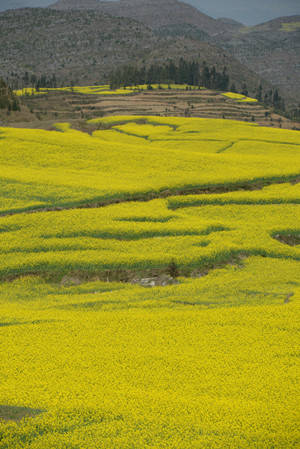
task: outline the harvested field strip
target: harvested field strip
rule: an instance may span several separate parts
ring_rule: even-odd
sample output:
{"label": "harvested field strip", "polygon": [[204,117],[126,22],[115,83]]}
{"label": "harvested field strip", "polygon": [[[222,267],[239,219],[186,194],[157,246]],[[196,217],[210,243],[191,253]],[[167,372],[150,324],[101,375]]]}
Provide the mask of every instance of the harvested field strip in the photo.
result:
{"label": "harvested field strip", "polygon": [[4,405],[0,405],[0,422],[1,424],[1,420],[9,421],[13,421],[17,422],[22,420],[24,418],[32,417],[36,416],[41,413],[42,413],[42,410],[37,410],[25,407],[21,407]]}
{"label": "harvested field strip", "polygon": [[[160,280],[166,280],[166,285],[174,285],[180,282],[174,280],[174,284],[171,283],[170,269],[169,265],[150,268],[146,267],[124,268],[99,268],[94,270],[80,269],[81,268],[59,272],[54,270],[44,271],[31,271],[11,273],[4,275],[0,275],[0,282],[10,282],[27,277],[42,279],[46,282],[52,284],[59,284],[63,286],[72,286],[101,281],[107,283],[107,292],[111,288],[110,285],[116,283],[136,284],[141,285],[139,282],[146,278],[152,278],[158,281],[155,286],[160,286]],[[237,252],[226,258],[218,260],[218,262],[214,262],[208,261],[200,266],[187,266],[178,268],[178,277],[188,279],[202,278],[208,275],[211,271],[221,269],[227,266],[234,267],[242,269],[245,261],[250,257],[244,253]],[[13,323],[10,325],[20,325],[20,323]]]}

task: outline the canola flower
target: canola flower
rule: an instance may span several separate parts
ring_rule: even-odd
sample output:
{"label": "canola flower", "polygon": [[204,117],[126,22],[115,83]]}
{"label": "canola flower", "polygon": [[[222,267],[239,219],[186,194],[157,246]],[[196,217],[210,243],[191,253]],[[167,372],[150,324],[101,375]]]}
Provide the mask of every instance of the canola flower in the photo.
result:
{"label": "canola flower", "polygon": [[[255,125],[217,120],[149,117],[109,117],[92,121],[102,127],[91,136],[72,129],[68,123],[55,124],[56,132],[0,128],[1,213],[76,205],[98,200],[124,200],[135,194],[148,200],[163,189],[181,189],[244,186],[258,181],[275,183],[258,190],[244,190],[202,195],[181,195],[147,201],[131,201],[99,208],[16,214],[0,217],[0,449],[129,449],[296,448],[299,442],[299,301],[300,297],[299,246],[294,244],[299,237],[299,184],[288,182],[299,174],[298,157],[300,145],[298,132],[262,128]],[[143,277],[146,269],[165,270],[173,259],[181,273],[189,270],[190,278],[179,277],[179,284],[151,289],[132,284],[98,281],[97,274],[107,270],[131,271]],[[69,287],[60,282],[65,273],[93,280]],[[278,235],[285,236],[286,240],[277,240]],[[17,412],[24,417],[16,420]]]}
{"label": "canola flower", "polygon": [[299,134],[295,131],[263,128],[253,124],[221,120],[151,117],[125,117],[109,117],[91,121],[92,126],[99,124],[110,129],[93,132],[93,136],[71,129],[69,124],[56,124],[57,132],[40,130],[1,128],[0,151],[1,182],[0,213],[27,210],[35,208],[68,206],[90,202],[104,201],[114,198],[124,199],[140,195],[157,194],[164,190],[174,191],[178,190],[202,188],[263,180],[289,179],[298,176],[300,166],[297,158],[300,147]]}
{"label": "canola flower", "polygon": [[236,100],[238,102],[244,103],[242,102],[251,103],[257,103],[258,101],[257,99],[246,96],[241,94],[231,92],[228,92],[221,94],[225,97]]}
{"label": "canola flower", "polygon": [[[284,244],[273,238],[278,234],[299,235],[299,187],[284,185],[258,191],[252,202],[250,192],[234,192],[230,194],[174,197],[166,200],[156,200],[146,203],[135,202],[109,206],[102,208],[69,210],[58,212],[43,212],[36,214],[1,217],[0,250],[4,256],[0,262],[0,274],[5,275],[11,273],[52,273],[79,270],[88,271],[113,269],[166,268],[173,258],[180,267],[199,267],[229,259],[240,254],[255,255],[299,260],[300,256],[299,248]],[[285,191],[290,195],[284,198]],[[280,193],[284,199],[279,199]]]}
{"label": "canola flower", "polygon": [[[57,91],[66,92],[71,92],[88,95],[126,95],[143,90],[147,90],[149,85],[145,84],[146,85],[139,85],[128,87],[123,87],[116,89],[111,89],[109,85],[78,86],[71,86],[52,88],[39,88],[39,90],[33,87],[28,87],[20,89],[14,90],[14,93],[18,96],[41,95],[46,94],[49,92]],[[200,87],[199,89],[194,86],[192,86],[185,84],[152,84],[151,87],[154,90],[166,89],[179,90],[202,90],[206,88]]]}
{"label": "canola flower", "polygon": [[[219,448],[296,447],[299,436],[297,411],[299,392],[297,380],[299,330],[297,320],[299,312],[299,292],[295,283],[296,261],[255,257],[244,261],[243,267],[231,266],[212,272],[203,279],[184,280],[178,285],[150,290],[137,286],[96,282],[75,287],[63,287],[50,285],[39,279],[25,278],[0,285],[1,316],[0,379],[0,404],[18,407],[28,407],[42,412],[17,422],[0,420],[0,448],[28,449],[80,447],[85,449],[111,448]],[[288,304],[283,302],[291,292],[295,293]]]}
{"label": "canola flower", "polygon": [[61,92],[71,92],[88,95],[112,95],[129,94],[134,92],[134,90],[127,88],[123,88],[111,90],[109,85],[101,85],[97,86],[73,86],[57,88],[41,88],[37,91],[35,87],[29,87],[21,89],[15,90],[14,93],[18,96],[40,95],[44,95],[50,92],[56,91]]}

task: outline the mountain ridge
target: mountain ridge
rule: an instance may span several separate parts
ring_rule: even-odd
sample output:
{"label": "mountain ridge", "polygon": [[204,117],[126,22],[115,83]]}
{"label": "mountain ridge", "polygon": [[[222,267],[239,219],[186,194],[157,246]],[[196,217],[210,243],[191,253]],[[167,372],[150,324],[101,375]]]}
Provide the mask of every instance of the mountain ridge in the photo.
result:
{"label": "mountain ridge", "polygon": [[300,76],[299,72],[300,36],[300,16],[288,16],[271,20],[251,27],[247,27],[234,20],[225,18],[215,19],[201,12],[193,6],[177,0],[164,0],[163,4],[160,0],[122,0],[111,2],[96,0],[59,0],[50,6],[51,8],[67,10],[72,7],[80,9],[95,8],[114,16],[124,16],[132,18],[145,24],[157,35],[173,38],[180,36],[199,39],[221,47],[228,52],[236,59],[258,75],[285,92],[286,97],[294,97],[298,102],[300,98]]}
{"label": "mountain ridge", "polygon": [[[130,19],[107,16],[97,11],[60,11],[52,9],[26,8],[0,13],[0,58],[2,62],[0,69],[0,76],[6,77],[13,73],[11,80],[15,88],[20,87],[25,71],[39,76],[55,74],[60,83],[69,86],[72,80],[75,84],[91,84],[109,81],[109,74],[123,65],[130,64],[160,63],[172,58],[176,60],[183,56],[191,60],[204,61],[222,71],[223,67],[227,65],[230,78],[230,83],[234,82],[238,86],[245,82],[252,91],[264,82],[222,49],[208,42],[182,37],[176,39],[164,38],[159,37],[141,23]],[[15,84],[19,78],[19,87]]]}
{"label": "mountain ridge", "polygon": [[120,16],[129,18],[133,18],[145,24],[151,29],[157,32],[161,31],[163,27],[175,25],[184,25],[189,24],[199,28],[199,30],[210,35],[226,31],[226,27],[222,23],[203,13],[193,6],[184,2],[176,0],[164,0],[162,3],[161,0],[121,0],[112,2],[96,0],[59,0],[47,8],[54,9],[64,10],[73,9],[77,9],[81,10],[94,9],[113,16]]}
{"label": "mountain ridge", "polygon": [[[95,10],[58,10],[54,8],[23,8],[0,13],[0,57],[1,61],[0,76],[5,78],[10,77],[10,86],[17,87],[17,80],[21,84],[25,71],[39,76],[56,74],[62,84],[68,85],[72,83],[90,84],[108,82],[110,73],[120,67],[129,64],[161,63],[171,59],[178,60],[182,55],[190,60],[205,61],[210,65],[215,65],[220,72],[226,65],[230,78],[230,84],[235,83],[239,91],[245,83],[254,97],[260,84],[266,89],[272,90],[272,86],[257,69],[255,74],[249,61],[241,61],[242,57],[234,45],[226,50],[218,40],[227,36],[229,44],[234,35],[239,35],[246,27],[239,28],[238,23],[230,23],[231,30],[227,29],[214,36],[204,33],[204,38],[200,38],[195,27],[195,34],[188,36],[185,31],[184,24],[180,25],[182,34],[175,27],[172,32],[163,37],[146,25],[134,19],[111,16]],[[293,101],[281,91],[280,95],[285,97],[287,104]],[[175,0],[167,0],[169,5],[175,3],[181,5],[182,3]],[[64,0],[64,5],[69,5],[74,2]],[[152,0],[149,4],[158,4],[158,0]],[[89,5],[100,3],[89,0]],[[223,20],[208,19],[216,22],[223,22]],[[137,0],[130,0],[131,5],[135,4]],[[123,4],[128,4],[128,0],[122,0]],[[236,57],[232,56],[234,52],[238,53]],[[81,1],[77,0],[77,4],[82,5]]]}
{"label": "mountain ridge", "polygon": [[221,46],[243,64],[250,68],[263,78],[267,79],[273,84],[285,91],[287,95],[294,96],[299,102],[300,96],[300,73],[299,69],[300,63],[300,15],[279,18],[251,27],[245,27],[224,33],[214,38],[215,43]]}

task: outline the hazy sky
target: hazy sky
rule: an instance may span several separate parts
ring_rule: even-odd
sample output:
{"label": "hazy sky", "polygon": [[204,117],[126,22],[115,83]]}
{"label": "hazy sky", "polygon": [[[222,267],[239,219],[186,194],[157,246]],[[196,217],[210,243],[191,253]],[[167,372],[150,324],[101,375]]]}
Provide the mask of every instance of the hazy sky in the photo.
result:
{"label": "hazy sky", "polygon": [[[277,17],[300,14],[300,0],[185,0],[186,2],[195,6],[201,11],[215,18],[222,17],[232,18],[241,22],[247,25],[253,25],[267,21]],[[7,9],[18,8],[27,6],[34,7],[41,7],[54,3],[55,0],[0,0],[0,11],[3,11]]]}

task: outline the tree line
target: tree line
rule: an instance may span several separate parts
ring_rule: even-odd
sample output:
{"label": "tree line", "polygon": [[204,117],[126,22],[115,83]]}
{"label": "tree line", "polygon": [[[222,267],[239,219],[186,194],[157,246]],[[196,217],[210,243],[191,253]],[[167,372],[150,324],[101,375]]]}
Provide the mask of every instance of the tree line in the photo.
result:
{"label": "tree line", "polygon": [[[110,88],[115,89],[121,87],[129,87],[141,85],[147,85],[150,90],[153,84],[168,84],[171,88],[171,84],[185,84],[199,88],[202,87],[215,90],[236,92],[248,96],[249,94],[246,83],[241,83],[238,89],[234,83],[229,83],[230,81],[226,66],[219,72],[214,66],[210,67],[205,62],[201,63],[197,61],[187,61],[182,57],[176,64],[173,60],[163,64],[153,64],[149,66],[144,65],[140,67],[133,65],[127,65],[110,74],[108,78],[110,81]],[[271,107],[277,112],[282,114],[286,112],[283,98],[279,94],[277,89],[264,91],[261,85],[251,92],[250,96],[254,97],[262,104],[267,107]],[[39,76],[25,72],[21,79],[23,87],[28,88],[35,88],[38,92],[40,88],[55,88],[59,85],[55,74]],[[295,118],[299,118],[299,111],[297,108],[292,112]],[[71,80],[71,86],[75,84]],[[59,84],[63,85],[61,79]]]}
{"label": "tree line", "polygon": [[4,80],[0,78],[0,108],[1,110],[5,110],[9,113],[12,111],[20,111],[20,103],[17,97],[13,93],[13,92],[10,87],[7,86]]}
{"label": "tree line", "polygon": [[191,86],[205,87],[216,90],[228,91],[229,87],[229,77],[226,66],[221,72],[217,71],[215,67],[209,68],[205,61],[201,65],[197,62],[190,62],[180,58],[178,65],[171,61],[163,65],[153,64],[147,67],[145,65],[141,67],[130,65],[124,67],[111,74],[110,79],[110,87],[113,89],[120,87],[127,87],[147,84],[149,87],[153,84],[187,84]]}
{"label": "tree line", "polygon": [[38,92],[40,88],[57,88],[57,82],[56,75],[54,74],[50,77],[43,75],[39,77],[34,74],[29,75],[29,73],[25,72],[23,79],[23,84],[25,88],[31,87],[36,89]]}

